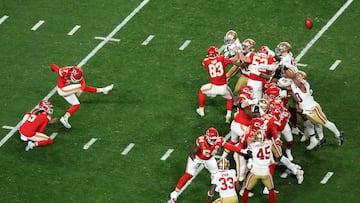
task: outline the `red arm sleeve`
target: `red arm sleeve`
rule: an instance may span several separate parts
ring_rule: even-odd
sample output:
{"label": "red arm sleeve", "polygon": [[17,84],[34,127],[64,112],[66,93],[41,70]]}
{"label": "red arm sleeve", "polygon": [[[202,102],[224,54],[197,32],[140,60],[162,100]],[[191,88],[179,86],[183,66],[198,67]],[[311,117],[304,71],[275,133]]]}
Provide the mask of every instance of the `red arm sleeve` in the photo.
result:
{"label": "red arm sleeve", "polygon": [[230,143],[225,143],[224,148],[228,150],[236,152],[240,154],[241,152],[242,145],[240,145],[237,147],[234,145]]}
{"label": "red arm sleeve", "polygon": [[45,115],[44,120],[38,131],[38,132],[42,132],[40,133],[44,132],[49,122],[50,117],[46,116]]}
{"label": "red arm sleeve", "polygon": [[60,67],[59,66],[55,64],[51,64],[51,70],[54,72],[59,72]]}

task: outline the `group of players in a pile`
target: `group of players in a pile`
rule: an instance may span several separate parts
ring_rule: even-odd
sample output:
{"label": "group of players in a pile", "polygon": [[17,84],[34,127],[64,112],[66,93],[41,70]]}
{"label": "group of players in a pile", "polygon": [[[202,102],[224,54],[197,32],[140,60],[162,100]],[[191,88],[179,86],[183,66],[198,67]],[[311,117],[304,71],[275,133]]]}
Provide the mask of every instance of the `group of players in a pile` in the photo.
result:
{"label": "group of players in a pile", "polygon": [[[323,125],[334,133],[339,145],[343,145],[344,133],[338,130],[334,123],[327,119],[320,106],[313,98],[311,89],[305,72],[298,69],[296,62],[291,51],[292,47],[288,42],[279,42],[274,52],[266,46],[261,46],[256,53],[255,48],[256,42],[252,39],[246,39],[241,43],[235,31],[229,30],[224,37],[225,47],[225,52],[221,56],[215,45],[208,48],[208,57],[203,60],[202,64],[208,72],[210,83],[203,85],[200,89],[198,95],[199,107],[195,110],[201,117],[205,116],[204,106],[207,97],[222,96],[227,100],[225,122],[230,124],[230,141],[226,141],[215,128],[209,128],[204,135],[197,138],[196,145],[190,153],[185,173],[179,180],[174,191],[170,193],[170,202],[176,202],[179,193],[183,187],[194,175],[200,165],[204,165],[212,175],[212,187],[208,192],[207,197],[209,201],[217,190],[221,197],[213,202],[238,202],[237,191],[242,197],[242,202],[246,202],[253,195],[250,191],[259,179],[265,184],[263,194],[269,194],[269,202],[275,202],[275,194],[279,192],[274,189],[273,178],[277,162],[283,165],[288,169],[282,174],[283,178],[290,174],[296,176],[298,184],[302,184],[304,177],[304,172],[300,165],[293,163],[293,157],[291,149],[293,145],[293,134],[301,136],[300,142],[304,142],[309,138],[310,142],[306,149],[311,150],[326,143],[326,138],[323,133]],[[233,157],[236,164],[236,170],[229,170],[229,162],[226,158],[230,151],[234,152]],[[233,92],[228,85],[228,82],[237,73],[241,74]],[[303,120],[303,133],[297,127],[297,114],[300,114]],[[224,149],[221,159],[217,162],[214,155],[222,148]],[[284,157],[282,152],[282,135],[286,143]],[[226,73],[226,67],[229,63],[235,65]],[[235,106],[236,111],[231,122],[233,107]],[[239,182],[244,182],[241,188]]]}

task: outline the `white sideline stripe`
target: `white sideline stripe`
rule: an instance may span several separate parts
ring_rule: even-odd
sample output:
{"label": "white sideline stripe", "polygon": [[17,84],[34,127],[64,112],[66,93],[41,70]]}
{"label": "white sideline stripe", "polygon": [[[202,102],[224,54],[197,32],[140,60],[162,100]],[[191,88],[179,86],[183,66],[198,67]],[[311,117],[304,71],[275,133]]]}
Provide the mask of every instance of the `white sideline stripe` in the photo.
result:
{"label": "white sideline stripe", "polygon": [[[89,59],[93,56],[104,46],[106,42],[110,39],[133,17],[136,13],[140,11],[140,9],[146,5],[149,1],[150,0],[145,0],[136,8],[110,33],[106,39],[107,39],[107,41],[106,40],[103,41],[88,54],[77,66],[78,66],[82,67],[85,63],[86,64]],[[21,124],[21,121],[19,121],[19,122],[0,142],[0,147],[11,137],[14,135],[14,134],[18,129]],[[43,100],[47,100],[53,96],[57,90],[57,86],[55,86]],[[35,105],[35,107],[33,109],[37,107]]]}
{"label": "white sideline stripe", "polygon": [[186,40],[183,44],[179,49],[180,50],[184,50],[191,42],[191,40]]}
{"label": "white sideline stripe", "polygon": [[[120,42],[120,39],[113,38],[109,38],[111,39],[108,39],[108,41],[111,41]],[[101,40],[106,40],[106,38],[104,37],[94,37],[94,39]]]}
{"label": "white sideline stripe", "polygon": [[1,24],[10,16],[5,15],[1,17],[0,20],[0,24]]}
{"label": "white sideline stripe", "polygon": [[38,29],[45,21],[43,20],[41,20],[37,22],[31,29],[31,30],[35,30],[34,31]]}
{"label": "white sideline stripe", "polygon": [[295,65],[302,67],[307,67],[308,65],[309,64],[304,64],[298,63]]}
{"label": "white sideline stripe", "polygon": [[91,138],[83,147],[84,150],[86,150],[90,148],[91,146],[92,145],[96,142],[97,138]]}
{"label": "white sideline stripe", "polygon": [[334,173],[335,172],[327,172],[327,173],[320,182],[322,184],[326,184],[331,177]]}
{"label": "white sideline stripe", "polygon": [[129,152],[135,145],[134,143],[130,143],[122,152],[121,154],[124,155],[128,154]]}
{"label": "white sideline stripe", "polygon": [[160,160],[166,160],[174,150],[175,149],[168,149],[166,153],[162,156]]}
{"label": "white sideline stripe", "polygon": [[54,140],[58,134],[59,133],[55,132],[51,134],[50,137],[53,141]]}
{"label": "white sideline stripe", "polygon": [[331,64],[333,65],[328,69],[331,70],[335,70],[337,66],[341,63],[341,60],[337,60],[333,63],[335,64]]}
{"label": "white sideline stripe", "polygon": [[[186,183],[180,191],[179,191],[178,195],[179,197],[181,193],[189,186],[193,179],[195,179],[196,176],[203,170],[204,166],[205,165],[201,165],[195,173],[193,177]],[[225,140],[227,141],[230,137],[230,133],[229,133],[225,136]],[[167,201],[170,202],[170,200]]]}
{"label": "white sideline stripe", "polygon": [[2,126],[3,129],[7,129],[11,130],[15,127],[11,126]]}
{"label": "white sideline stripe", "polygon": [[73,29],[69,32],[68,33],[69,36],[71,36],[79,29],[80,29],[81,26],[79,25],[75,25],[77,26],[73,27]]}
{"label": "white sideline stripe", "polygon": [[296,62],[300,61],[301,59],[307,52],[312,46],[322,35],[335,21],[345,10],[353,1],[354,0],[348,0],[337,12],[327,23],[315,36],[307,45],[295,59]]}
{"label": "white sideline stripe", "polygon": [[142,43],[142,45],[146,45],[156,36],[152,35],[149,35],[146,40]]}

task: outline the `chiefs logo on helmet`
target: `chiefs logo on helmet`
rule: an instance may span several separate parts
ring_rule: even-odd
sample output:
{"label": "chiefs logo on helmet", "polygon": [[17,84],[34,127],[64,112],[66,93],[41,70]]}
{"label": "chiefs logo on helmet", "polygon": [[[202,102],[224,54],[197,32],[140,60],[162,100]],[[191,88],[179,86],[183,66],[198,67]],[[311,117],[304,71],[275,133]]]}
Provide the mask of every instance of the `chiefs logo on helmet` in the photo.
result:
{"label": "chiefs logo on helmet", "polygon": [[218,132],[215,128],[211,127],[212,128],[208,128],[206,132],[206,136],[207,142],[211,145],[215,145],[217,142],[219,137],[219,133]]}

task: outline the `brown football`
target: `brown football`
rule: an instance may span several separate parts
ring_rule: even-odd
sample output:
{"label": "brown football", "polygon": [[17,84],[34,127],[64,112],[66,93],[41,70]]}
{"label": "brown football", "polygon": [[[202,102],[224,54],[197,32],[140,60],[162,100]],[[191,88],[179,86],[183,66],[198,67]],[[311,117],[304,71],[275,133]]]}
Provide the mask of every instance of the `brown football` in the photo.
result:
{"label": "brown football", "polygon": [[311,30],[313,26],[313,22],[311,18],[306,18],[304,24],[305,22],[305,27],[309,30]]}

